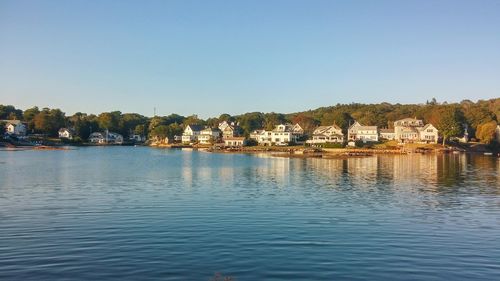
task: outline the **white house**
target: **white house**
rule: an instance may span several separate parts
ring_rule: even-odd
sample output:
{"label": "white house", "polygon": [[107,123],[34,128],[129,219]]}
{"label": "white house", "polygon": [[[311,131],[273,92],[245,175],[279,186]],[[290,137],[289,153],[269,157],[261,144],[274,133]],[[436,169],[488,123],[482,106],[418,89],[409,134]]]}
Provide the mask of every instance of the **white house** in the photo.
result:
{"label": "white house", "polygon": [[219,123],[218,129],[222,132],[222,138],[228,138],[237,137],[241,135],[241,129],[238,125],[237,123],[233,122],[230,123],[226,121],[222,121],[224,122]]}
{"label": "white house", "polygon": [[344,141],[344,134],[342,133],[342,129],[338,126],[334,124],[335,125],[327,126],[321,126],[315,129],[312,136],[312,139],[308,140],[307,141],[308,144],[312,144],[313,145],[317,144],[334,143],[343,143]]}
{"label": "white house", "polygon": [[249,136],[249,139],[254,140],[258,142],[259,142],[259,140],[261,136],[265,131],[266,130],[255,130],[251,132]]}
{"label": "white house", "polygon": [[304,132],[298,123],[294,125],[288,124],[281,124],[276,126],[274,130],[270,131],[260,130],[254,131],[251,135],[251,137],[257,140],[260,145],[285,145],[291,143],[298,143]]}
{"label": "white house", "polygon": [[73,139],[74,135],[75,134],[73,130],[68,128],[60,128],[58,132],[59,138],[68,139]]}
{"label": "white house", "polygon": [[90,143],[105,144],[122,144],[123,142],[123,136],[117,133],[107,131],[105,132],[97,132],[91,133],[88,139]]}
{"label": "white house", "polygon": [[108,143],[121,144],[123,144],[123,136],[121,134],[110,132],[108,132]]}
{"label": "white house", "polygon": [[94,132],[90,134],[88,140],[91,143],[95,143],[104,144],[105,142],[105,137],[103,133],[99,132]]}
{"label": "white house", "polygon": [[197,138],[200,144],[210,144],[216,142],[220,139],[221,133],[222,132],[218,129],[210,128],[206,128],[202,130],[201,130],[199,136],[198,134]]}
{"label": "white house", "polygon": [[19,120],[0,120],[0,123],[5,123],[6,134],[21,136],[27,135],[26,134],[27,129],[25,124],[24,124]]}
{"label": "white house", "polygon": [[187,125],[184,130],[182,137],[182,142],[185,143],[190,143],[198,140],[198,137],[203,129],[204,128],[200,125]]}
{"label": "white house", "polygon": [[496,134],[496,140],[499,144],[500,142],[500,125],[497,125],[495,132]]}
{"label": "white house", "polygon": [[138,134],[131,134],[133,135],[129,135],[129,139],[130,141],[141,142],[146,141],[146,137],[142,135]]}
{"label": "white house", "polygon": [[427,142],[438,143],[438,130],[431,124],[424,125],[423,121],[415,118],[406,118],[394,122],[395,139],[402,143],[407,142]]}
{"label": "white house", "polygon": [[395,139],[401,142],[415,142],[419,140],[419,131],[416,129],[424,126],[423,121],[415,118],[406,118],[404,119],[398,120],[394,122]]}
{"label": "white house", "polygon": [[438,141],[438,130],[431,124],[426,124],[424,127],[420,128],[418,128],[419,132],[419,139],[421,142],[432,143],[437,143]]}
{"label": "white house", "polygon": [[348,140],[353,140],[355,141],[360,140],[364,142],[377,142],[379,137],[378,131],[378,127],[376,126],[364,126],[359,123],[360,122],[355,121],[354,124],[349,127],[348,132]]}
{"label": "white house", "polygon": [[246,141],[244,137],[227,137],[223,139],[224,141],[224,145],[227,147],[241,147],[245,145],[246,143]]}
{"label": "white house", "polygon": [[386,128],[384,129],[380,129],[380,137],[381,139],[390,140],[394,140],[395,138],[395,133],[394,129],[390,129]]}

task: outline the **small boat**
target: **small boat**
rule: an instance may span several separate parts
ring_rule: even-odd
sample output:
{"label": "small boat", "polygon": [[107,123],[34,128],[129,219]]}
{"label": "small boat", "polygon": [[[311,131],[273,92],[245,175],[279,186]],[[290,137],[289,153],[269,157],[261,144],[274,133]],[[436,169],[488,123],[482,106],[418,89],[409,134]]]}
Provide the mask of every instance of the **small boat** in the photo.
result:
{"label": "small boat", "polygon": [[484,155],[489,156],[493,155],[493,153],[489,152],[484,152]]}

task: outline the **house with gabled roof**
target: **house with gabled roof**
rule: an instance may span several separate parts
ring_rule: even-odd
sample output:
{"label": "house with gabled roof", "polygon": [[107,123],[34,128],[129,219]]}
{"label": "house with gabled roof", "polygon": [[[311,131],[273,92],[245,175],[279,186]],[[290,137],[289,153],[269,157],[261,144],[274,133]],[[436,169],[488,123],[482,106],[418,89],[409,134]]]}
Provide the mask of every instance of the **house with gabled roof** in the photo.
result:
{"label": "house with gabled roof", "polygon": [[359,123],[360,122],[355,121],[348,129],[348,140],[353,141],[357,141],[359,140],[365,142],[377,142],[379,137],[378,128],[377,126],[364,126]]}
{"label": "house with gabled roof", "polygon": [[6,133],[10,135],[22,136],[26,136],[27,128],[25,124],[19,120],[0,120],[0,123],[4,123],[5,125]]}
{"label": "house with gabled roof", "polygon": [[418,128],[419,134],[419,138],[420,142],[433,143],[437,143],[438,141],[438,129],[436,128],[431,124],[427,124],[422,127]]}
{"label": "house with gabled roof", "polygon": [[405,119],[398,120],[394,122],[395,139],[402,143],[422,142],[431,143],[438,143],[438,130],[431,124],[424,125],[424,123],[422,120],[414,118],[403,118]]}
{"label": "house with gabled roof", "polygon": [[313,145],[317,144],[336,143],[343,143],[344,141],[344,134],[342,133],[342,129],[338,126],[334,124],[335,125],[327,126],[321,126],[317,128],[313,131],[312,137],[311,139],[306,141],[306,143]]}
{"label": "house with gabled roof", "polygon": [[210,128],[208,127],[200,131],[200,133],[197,137],[198,142],[201,144],[210,144],[216,142],[220,139],[221,135],[221,131],[217,128]]}
{"label": "house with gabled roof", "polygon": [[190,124],[192,125],[187,125],[184,130],[182,137],[182,142],[185,143],[190,143],[198,140],[198,136],[199,136],[201,132],[204,128],[203,126],[194,124]]}
{"label": "house with gabled roof", "polygon": [[75,134],[74,130],[70,128],[60,128],[58,132],[59,138],[66,139],[73,139],[73,138]]}
{"label": "house with gabled roof", "polygon": [[239,126],[238,123],[224,121],[220,123],[218,127],[222,134],[222,137],[223,139],[228,138],[237,137],[241,136],[242,132],[242,130]]}
{"label": "house with gabled roof", "polygon": [[261,145],[286,145],[292,143],[299,143],[301,138],[303,137],[304,130],[300,126],[299,124],[291,125],[293,124],[278,124],[272,131],[262,130],[257,130],[251,133],[250,137],[256,140]]}

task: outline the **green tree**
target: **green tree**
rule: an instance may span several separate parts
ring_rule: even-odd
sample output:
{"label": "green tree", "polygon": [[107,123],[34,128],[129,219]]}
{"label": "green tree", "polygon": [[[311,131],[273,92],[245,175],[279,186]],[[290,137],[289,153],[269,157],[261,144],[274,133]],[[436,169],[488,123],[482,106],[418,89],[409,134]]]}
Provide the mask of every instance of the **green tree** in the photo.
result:
{"label": "green tree", "polygon": [[164,123],[165,125],[169,125],[175,123],[179,124],[183,124],[183,123],[186,118],[183,116],[176,114],[171,114],[165,117],[164,118]]}
{"label": "green tree", "polygon": [[437,120],[436,126],[440,133],[442,137],[443,141],[443,147],[445,144],[447,139],[458,136],[462,134],[464,130],[462,125],[464,120],[461,112],[456,107],[452,106],[446,106],[441,109],[438,121]]}
{"label": "green tree", "polygon": [[150,131],[150,138],[158,138],[163,139],[167,137],[169,133],[169,129],[167,125],[161,125],[157,126]]}
{"label": "green tree", "polygon": [[115,111],[111,112],[106,112],[99,114],[98,119],[98,124],[101,130],[117,131],[119,131],[119,123],[121,116],[121,112],[119,111]]}
{"label": "green tree", "polygon": [[285,123],[287,121],[284,114],[272,112],[270,113],[268,113],[264,114],[264,128],[267,130],[273,130],[277,125]]}
{"label": "green tree", "polygon": [[235,117],[237,122],[239,122],[241,128],[243,129],[244,135],[248,136],[252,131],[258,129],[262,129],[264,125],[264,117],[262,113],[258,112],[253,112],[249,113],[246,113],[242,115],[238,116]]}
{"label": "green tree", "polygon": [[476,137],[480,139],[482,143],[486,144],[490,144],[494,139],[495,141],[496,134],[497,122],[495,121],[491,121],[483,124],[479,125],[476,133]]}
{"label": "green tree", "polygon": [[37,106],[34,106],[34,107],[27,109],[23,112],[23,120],[28,123],[27,124],[28,131],[33,131],[35,130],[34,119],[37,114],[41,112]]}
{"label": "green tree", "polygon": [[297,124],[297,123],[303,128],[305,133],[310,135],[319,124],[319,121],[318,121],[304,113],[300,113],[291,118],[293,124]]}
{"label": "green tree", "polygon": [[65,115],[62,111],[58,109],[53,109],[45,108],[36,115],[33,120],[35,129],[37,132],[49,135],[50,136],[56,136],[59,129],[65,126]]}
{"label": "green tree", "polygon": [[166,125],[161,125],[157,126],[151,131],[150,132],[150,138],[158,138],[163,139],[167,137],[172,140],[174,136],[182,134],[183,131],[180,125],[173,123],[174,124]]}
{"label": "green tree", "polygon": [[146,125],[144,124],[139,124],[141,125],[137,125],[134,129],[133,133],[137,135],[141,135],[143,136],[147,135],[146,129]]}
{"label": "green tree", "polygon": [[198,115],[193,115],[186,117],[183,122],[184,125],[195,125],[193,124],[200,125],[204,125],[205,123],[202,119],[198,118]]}
{"label": "green tree", "polygon": [[98,130],[98,124],[94,115],[90,116],[84,113],[78,112],[73,115],[74,116],[69,117],[69,126],[74,129],[76,136],[77,136],[82,139],[87,139],[92,131],[93,130]]}
{"label": "green tree", "polygon": [[23,114],[22,110],[18,109],[11,105],[0,105],[0,120],[4,119],[17,120],[21,120],[22,118],[22,114]]}
{"label": "green tree", "polygon": [[5,135],[6,129],[6,123],[2,121],[0,121],[0,139],[3,138],[4,133]]}
{"label": "green tree", "polygon": [[118,132],[125,136],[129,136],[135,129],[138,125],[144,124],[147,122],[147,118],[139,114],[133,113],[125,113],[119,117],[118,128],[117,132]]}

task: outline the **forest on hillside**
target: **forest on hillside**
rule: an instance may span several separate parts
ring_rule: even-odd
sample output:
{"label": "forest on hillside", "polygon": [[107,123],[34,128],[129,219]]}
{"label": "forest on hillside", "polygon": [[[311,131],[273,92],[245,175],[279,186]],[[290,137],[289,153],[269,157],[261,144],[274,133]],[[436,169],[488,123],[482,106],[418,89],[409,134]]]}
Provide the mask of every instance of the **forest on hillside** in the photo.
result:
{"label": "forest on hillside", "polygon": [[441,135],[447,138],[462,136],[466,129],[470,137],[475,138],[484,143],[491,143],[495,138],[495,130],[500,117],[500,98],[495,99],[474,101],[466,100],[459,103],[438,102],[434,99],[423,104],[393,104],[389,103],[369,104],[354,103],[348,104],[339,104],[307,111],[292,113],[272,113],[253,112],[236,115],[223,114],[204,120],[195,115],[183,116],[176,114],[161,116],[148,117],[135,113],[123,113],[119,111],[104,112],[97,115],[78,112],[68,117],[61,109],[42,108],[34,107],[24,110],[18,109],[11,105],[0,105],[0,120],[11,119],[26,121],[29,133],[43,134],[49,136],[56,136],[59,129],[63,127],[73,128],[78,138],[85,141],[91,132],[109,130],[127,136],[134,134],[145,135],[151,137],[170,137],[181,134],[185,125],[196,124],[215,127],[222,121],[238,122],[246,135],[256,129],[272,129],[275,125],[288,122],[293,123],[299,123],[309,135],[317,126],[337,124],[346,132],[349,125],[355,120],[364,125],[375,125],[381,128],[391,128],[394,121],[402,118],[411,117],[423,119],[425,123],[431,123],[439,129]]}

